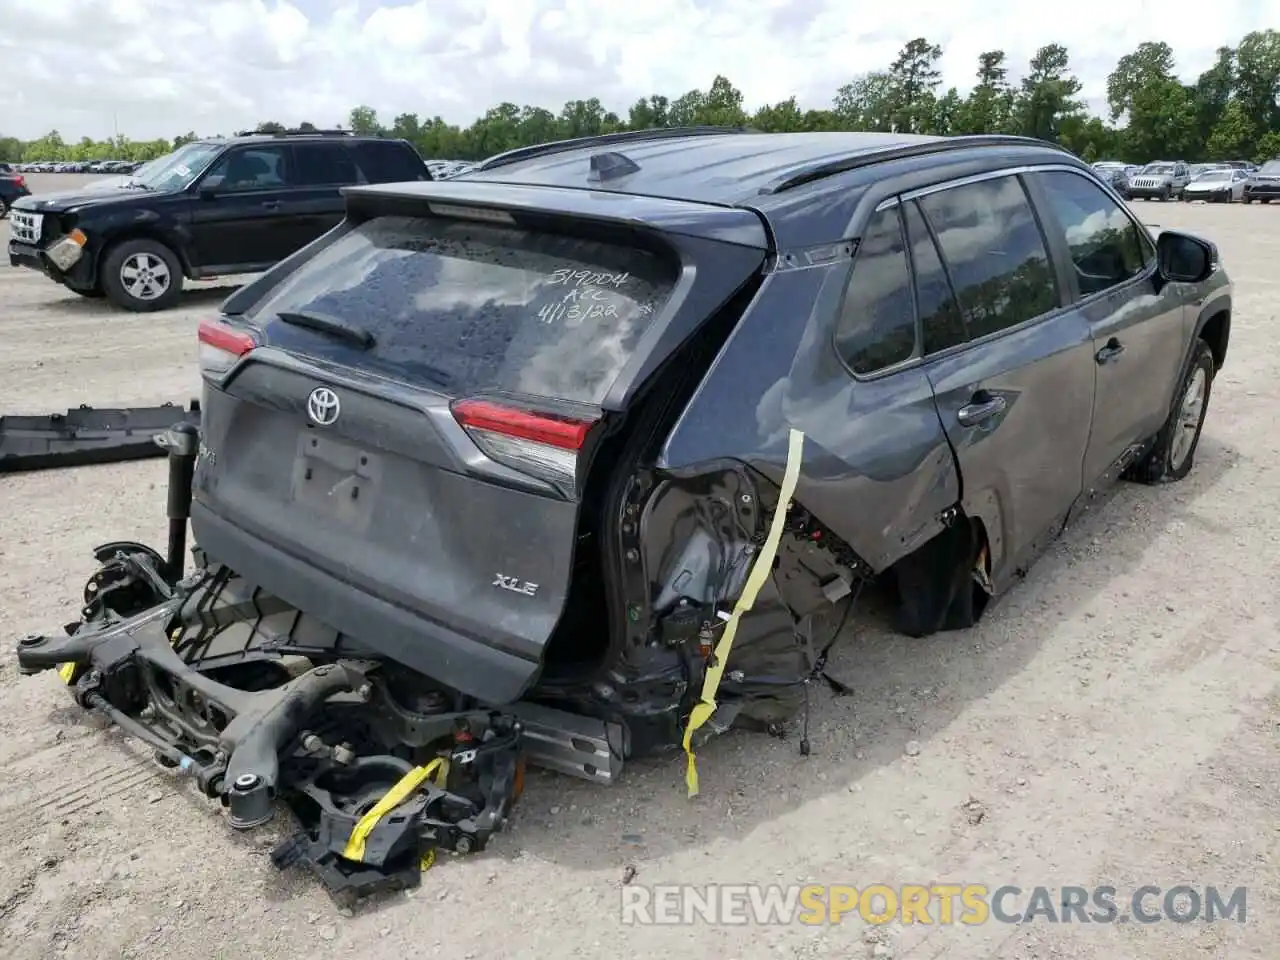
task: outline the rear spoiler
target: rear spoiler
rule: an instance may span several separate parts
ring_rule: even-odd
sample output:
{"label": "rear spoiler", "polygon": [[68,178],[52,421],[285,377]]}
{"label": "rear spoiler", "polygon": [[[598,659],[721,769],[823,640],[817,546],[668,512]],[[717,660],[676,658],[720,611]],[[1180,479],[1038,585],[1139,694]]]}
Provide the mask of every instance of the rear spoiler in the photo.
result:
{"label": "rear spoiler", "polygon": [[188,422],[198,427],[200,422],[200,401],[193,399],[186,409],[170,403],[157,406],[126,408],[96,408],[85,405],[61,413],[24,416],[0,416],[0,474],[55,468],[128,461],[167,456],[167,451],[156,443],[156,437],[180,422]]}

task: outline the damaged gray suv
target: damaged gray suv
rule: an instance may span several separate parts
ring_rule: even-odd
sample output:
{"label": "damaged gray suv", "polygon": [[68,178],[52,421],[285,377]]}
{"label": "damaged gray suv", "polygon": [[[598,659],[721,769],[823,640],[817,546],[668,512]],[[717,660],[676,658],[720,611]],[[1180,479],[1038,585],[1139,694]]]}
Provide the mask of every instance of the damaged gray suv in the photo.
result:
{"label": "damaged gray suv", "polygon": [[[126,542],[103,546],[80,620],[64,637],[28,637],[17,652],[26,673],[58,666],[81,704],[102,711],[227,805],[233,827],[255,827],[286,799],[303,825],[275,862],[310,866],[331,888],[358,892],[414,882],[424,855],[479,850],[505,821],[526,761],[605,784],[630,757],[684,747],[735,726],[777,730],[799,711],[863,585],[878,584],[896,598],[897,628],[913,637],[967,628],[1100,493],[1122,476],[1150,484],[1181,479],[1191,470],[1214,379],[1227,354],[1233,291],[1212,242],[1169,230],[1154,238],[1089,166],[1047,143],[1000,136],[945,138],[864,133],[765,135],[701,128],[627,133],[516,149],[448,181],[348,188],[344,223],[233,295],[198,334],[204,389],[200,432],[172,430],[169,554]],[[183,544],[189,514],[194,568]]]}

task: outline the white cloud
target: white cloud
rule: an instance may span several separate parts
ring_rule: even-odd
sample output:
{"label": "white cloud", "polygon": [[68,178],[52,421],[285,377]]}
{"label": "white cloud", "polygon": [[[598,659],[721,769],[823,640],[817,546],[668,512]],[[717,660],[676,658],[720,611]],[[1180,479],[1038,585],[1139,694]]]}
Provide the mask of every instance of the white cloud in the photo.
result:
{"label": "white cloud", "polygon": [[944,83],[966,89],[972,82],[978,53],[993,47],[1006,49],[1016,74],[1040,45],[1063,42],[1094,106],[1101,107],[1107,75],[1118,58],[1144,40],[1164,40],[1174,48],[1183,78],[1190,80],[1211,64],[1216,46],[1235,43],[1247,31],[1280,24],[1280,0],[1234,0],[1184,9],[1150,1],[1078,0],[1064,13],[1013,0],[915,0],[911,4],[856,4],[838,0],[651,0],[633,5],[611,0],[81,0],[0,0],[0,87],[6,90],[1,133],[32,138],[57,127],[66,138],[109,135],[115,126],[132,137],[172,136],[180,132],[225,133],[269,119],[285,122],[344,123],[351,105],[368,102],[386,119],[407,111],[465,124],[503,99],[557,109],[568,99],[597,96],[620,114],[637,98],[654,92],[674,97],[723,73],[743,91],[748,107],[796,95],[805,107],[827,107],[835,88],[858,73],[886,66],[905,42],[921,34],[944,46]]}

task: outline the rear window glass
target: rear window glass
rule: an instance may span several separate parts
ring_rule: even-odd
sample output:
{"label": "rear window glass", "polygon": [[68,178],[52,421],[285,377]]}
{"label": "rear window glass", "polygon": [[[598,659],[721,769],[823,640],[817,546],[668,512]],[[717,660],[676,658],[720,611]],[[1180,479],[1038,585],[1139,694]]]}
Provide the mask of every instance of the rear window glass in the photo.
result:
{"label": "rear window glass", "polygon": [[[271,345],[440,389],[455,396],[494,391],[599,404],[672,289],[677,275],[675,264],[646,251],[624,246],[485,223],[391,216],[366,221],[322,251],[249,312],[248,318],[265,327]],[[279,313],[311,313],[371,332],[375,344],[366,350],[333,336],[279,321]]]}
{"label": "rear window glass", "polygon": [[431,179],[426,163],[407,142],[370,140],[357,142],[353,145],[356,161],[369,183],[407,182]]}

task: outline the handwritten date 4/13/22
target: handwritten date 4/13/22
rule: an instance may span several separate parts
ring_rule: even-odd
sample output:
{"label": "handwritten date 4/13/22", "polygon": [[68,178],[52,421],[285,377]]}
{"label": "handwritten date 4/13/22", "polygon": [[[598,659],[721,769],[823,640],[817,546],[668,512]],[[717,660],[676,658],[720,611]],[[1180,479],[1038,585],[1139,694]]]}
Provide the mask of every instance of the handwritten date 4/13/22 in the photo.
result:
{"label": "handwritten date 4/13/22", "polygon": [[537,318],[544,323],[549,324],[561,322],[568,326],[575,326],[585,321],[611,318],[615,318],[619,315],[617,307],[611,303],[581,303],[561,301],[545,305],[538,311]]}

